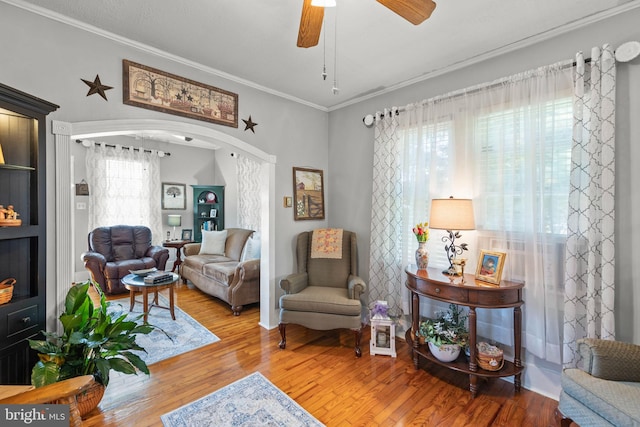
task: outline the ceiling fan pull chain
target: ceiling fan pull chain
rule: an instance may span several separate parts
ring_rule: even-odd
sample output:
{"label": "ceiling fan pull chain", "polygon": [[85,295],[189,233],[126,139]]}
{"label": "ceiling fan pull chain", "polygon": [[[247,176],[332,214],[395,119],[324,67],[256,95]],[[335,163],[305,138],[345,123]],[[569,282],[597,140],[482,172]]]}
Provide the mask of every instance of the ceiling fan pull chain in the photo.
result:
{"label": "ceiling fan pull chain", "polygon": [[334,42],[335,46],[334,47],[334,77],[332,91],[334,95],[338,95],[339,94],[339,90],[337,82],[337,43],[338,45],[337,38],[337,20],[338,18],[337,7],[336,5],[335,12],[335,18],[334,23],[335,21],[334,32],[335,30]]}
{"label": "ceiling fan pull chain", "polygon": [[323,25],[322,23],[323,31],[323,68],[322,77],[325,82],[327,77],[326,66],[326,31],[325,16],[327,15],[323,15]]}

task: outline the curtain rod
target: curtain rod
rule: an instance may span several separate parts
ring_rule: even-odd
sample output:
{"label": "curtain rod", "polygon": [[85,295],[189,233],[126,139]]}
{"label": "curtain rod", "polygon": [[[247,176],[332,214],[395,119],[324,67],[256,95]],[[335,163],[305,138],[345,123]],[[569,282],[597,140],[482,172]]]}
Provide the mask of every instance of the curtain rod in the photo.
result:
{"label": "curtain rod", "polygon": [[[137,147],[123,146],[123,148],[127,148],[132,149],[135,151],[141,151],[147,153],[151,153],[154,151],[147,149],[139,148]],[[102,142],[98,142],[97,144],[100,144],[106,147],[111,148],[116,148],[116,145],[106,143]],[[165,157],[166,156],[171,156],[171,152],[163,152]],[[79,139],[76,139],[76,143],[83,143],[83,140]],[[164,156],[160,156],[158,157],[162,157]]]}
{"label": "curtain rod", "polygon": [[[640,53],[640,42],[634,41],[630,41],[622,44],[614,51],[616,62],[628,62],[636,58]],[[466,94],[500,85],[502,83],[499,82],[485,86],[469,91],[467,90],[461,90],[459,95]],[[376,113],[364,116],[362,120],[365,126],[370,127],[374,122]],[[406,107],[398,107],[396,111],[396,115],[406,110]],[[584,63],[591,63],[591,58],[584,58]],[[576,61],[573,61],[570,66],[576,66]],[[389,116],[391,116],[391,109],[389,109]]]}
{"label": "curtain rod", "polygon": [[[449,99],[471,94],[484,90],[491,89],[501,86],[509,77],[505,77],[491,83],[481,84],[469,88],[457,90],[446,94],[433,97],[426,101],[430,101],[439,98],[445,98]],[[362,119],[365,126],[371,126],[374,122],[375,114],[373,115],[367,115]],[[397,107],[396,111],[396,115],[406,110],[406,107],[402,106],[403,107]],[[573,63],[568,63],[562,67],[567,67],[576,66],[575,60]],[[585,63],[591,62],[591,58],[584,58]],[[392,111],[390,108],[388,114],[391,118]]]}

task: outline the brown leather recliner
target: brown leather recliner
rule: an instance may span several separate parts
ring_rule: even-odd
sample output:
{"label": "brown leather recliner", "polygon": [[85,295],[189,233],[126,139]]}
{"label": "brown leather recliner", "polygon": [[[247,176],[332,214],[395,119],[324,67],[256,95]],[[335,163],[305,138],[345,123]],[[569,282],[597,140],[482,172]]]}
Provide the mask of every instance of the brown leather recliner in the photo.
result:
{"label": "brown leather recliner", "polygon": [[155,267],[159,270],[164,270],[169,256],[169,249],[158,246],[151,246],[152,237],[151,230],[144,226],[117,225],[109,227],[98,227],[88,234],[88,251],[81,254],[86,269],[90,271],[92,279],[99,284],[102,290],[108,294],[115,294],[128,292],[120,280],[132,270],[146,269]]}

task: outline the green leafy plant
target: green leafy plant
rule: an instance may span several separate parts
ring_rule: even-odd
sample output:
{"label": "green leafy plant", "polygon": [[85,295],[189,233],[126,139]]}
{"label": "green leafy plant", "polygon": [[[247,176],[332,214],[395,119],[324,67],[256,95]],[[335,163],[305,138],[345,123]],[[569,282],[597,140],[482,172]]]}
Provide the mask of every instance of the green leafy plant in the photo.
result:
{"label": "green leafy plant", "polygon": [[107,310],[110,304],[100,291],[100,306],[96,308],[88,293],[91,281],[71,287],[65,298],[65,310],[59,319],[63,328],[62,334],[44,332],[46,340],[29,340],[30,347],[38,352],[40,359],[32,369],[32,385],[38,387],[81,375],[94,375],[97,381],[107,386],[109,382],[109,372],[113,370],[129,374],[135,374],[139,371],[149,374],[147,365],[133,350],[146,351],[136,343],[136,334],[148,334],[157,328],[146,323],[141,325],[136,322],[142,315],[133,320],[126,320],[126,314],[114,317]]}
{"label": "green leafy plant", "polygon": [[457,344],[464,348],[467,344],[469,336],[467,326],[466,327],[468,314],[456,304],[450,304],[448,310],[436,313],[436,319],[429,319],[420,323],[418,332],[420,336],[424,337],[426,342],[430,342],[439,347],[443,344]]}

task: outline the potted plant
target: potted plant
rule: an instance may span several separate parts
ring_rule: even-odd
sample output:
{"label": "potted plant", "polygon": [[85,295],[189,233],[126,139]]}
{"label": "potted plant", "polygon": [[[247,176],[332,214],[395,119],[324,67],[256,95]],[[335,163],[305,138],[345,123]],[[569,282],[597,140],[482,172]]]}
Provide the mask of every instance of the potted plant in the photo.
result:
{"label": "potted plant", "polygon": [[[139,371],[149,374],[147,364],[132,350],[145,351],[136,342],[136,334],[148,334],[156,328],[148,324],[140,324],[136,322],[142,315],[133,320],[126,320],[126,313],[114,318],[107,310],[110,304],[99,290],[98,286],[89,282],[72,286],[65,298],[65,311],[59,317],[63,330],[62,334],[43,332],[46,340],[29,340],[30,347],[37,351],[40,359],[32,369],[31,385],[38,387],[81,375],[95,375],[99,396],[93,407],[82,409],[80,401],[83,396],[78,396],[81,413],[89,412],[98,404],[109,381],[109,375],[112,370],[134,375]],[[100,293],[100,305],[95,307],[88,292],[91,285]],[[85,392],[94,395],[96,391]]]}
{"label": "potted plant", "polygon": [[426,341],[432,354],[441,361],[448,362],[455,360],[459,355],[461,349],[467,345],[469,336],[466,324],[468,315],[465,311],[455,304],[450,304],[448,311],[436,312],[436,319],[429,319],[420,323],[418,332]]}

